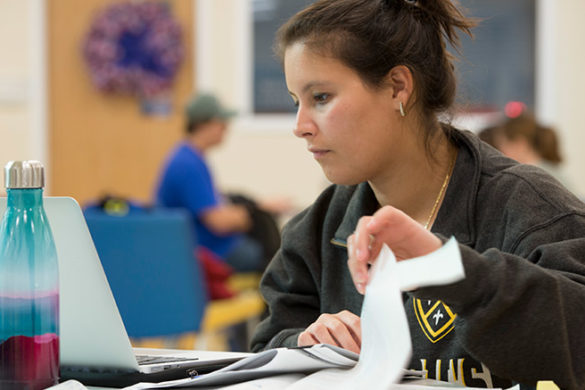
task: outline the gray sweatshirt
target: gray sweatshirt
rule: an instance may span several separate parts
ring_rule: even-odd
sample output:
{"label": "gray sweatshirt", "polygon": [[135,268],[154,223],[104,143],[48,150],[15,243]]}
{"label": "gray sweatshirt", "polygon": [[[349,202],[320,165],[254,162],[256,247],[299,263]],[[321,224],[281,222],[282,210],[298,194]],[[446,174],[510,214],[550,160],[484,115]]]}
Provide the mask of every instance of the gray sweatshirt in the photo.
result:
{"label": "gray sweatshirt", "polygon": [[[404,295],[404,304],[409,323],[413,347],[410,368],[426,371],[429,377],[476,387],[507,387],[515,383],[534,385],[537,380],[554,380],[561,388],[585,389],[585,205],[554,179],[539,168],[516,163],[482,142],[472,133],[453,130],[452,140],[459,150],[453,174],[432,230],[443,239],[454,236],[458,241],[466,274],[465,280],[445,286],[422,288]],[[295,346],[298,334],[324,313],[335,313],[346,309],[359,315],[363,298],[354,288],[347,266],[346,239],[353,231],[359,218],[374,213],[379,206],[368,183],[355,186],[329,186],[313,205],[292,219],[283,230],[282,245],[263,276],[260,289],[269,307],[269,314],[258,326],[252,340],[253,351],[282,346]]]}

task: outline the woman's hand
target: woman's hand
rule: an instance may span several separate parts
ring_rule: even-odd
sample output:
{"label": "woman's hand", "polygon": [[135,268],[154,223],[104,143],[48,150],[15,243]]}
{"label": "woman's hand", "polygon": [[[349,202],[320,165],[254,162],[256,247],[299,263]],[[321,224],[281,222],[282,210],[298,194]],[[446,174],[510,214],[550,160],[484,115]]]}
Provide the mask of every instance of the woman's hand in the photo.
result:
{"label": "woman's hand", "polygon": [[348,237],[348,266],[357,290],[363,295],[369,277],[368,273],[369,265],[376,259],[384,243],[392,250],[398,261],[404,260],[428,254],[440,248],[442,244],[439,238],[427,230],[417,222],[401,211],[391,206],[381,207],[374,215],[360,218],[355,232]]}
{"label": "woman's hand", "polygon": [[312,324],[298,336],[297,342],[298,346],[305,346],[323,343],[329,344],[341,347],[356,353],[360,353],[361,343],[361,324],[360,317],[346,310],[344,310],[336,314],[323,314]]}

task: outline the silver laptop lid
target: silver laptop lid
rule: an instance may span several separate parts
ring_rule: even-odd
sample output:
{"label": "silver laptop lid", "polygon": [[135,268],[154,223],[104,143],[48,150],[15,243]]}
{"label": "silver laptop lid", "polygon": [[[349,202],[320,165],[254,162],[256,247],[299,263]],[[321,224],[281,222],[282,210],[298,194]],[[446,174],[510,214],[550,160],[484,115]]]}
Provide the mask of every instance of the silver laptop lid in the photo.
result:
{"label": "silver laptop lid", "polygon": [[[62,366],[78,366],[138,370],[138,365],[120,315],[79,205],[74,199],[67,197],[44,197],[44,205],[55,240],[59,264],[60,288],[60,356]],[[0,198],[0,220],[3,216],[6,206],[6,198]]]}

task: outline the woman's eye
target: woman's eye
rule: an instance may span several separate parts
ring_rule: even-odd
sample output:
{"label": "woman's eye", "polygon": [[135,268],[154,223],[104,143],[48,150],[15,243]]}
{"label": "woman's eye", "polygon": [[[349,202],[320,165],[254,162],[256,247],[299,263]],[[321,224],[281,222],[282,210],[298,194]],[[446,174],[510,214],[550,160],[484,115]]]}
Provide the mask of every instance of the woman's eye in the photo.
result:
{"label": "woman's eye", "polygon": [[313,95],[314,101],[319,104],[326,103],[328,100],[330,96],[328,93],[319,93]]}

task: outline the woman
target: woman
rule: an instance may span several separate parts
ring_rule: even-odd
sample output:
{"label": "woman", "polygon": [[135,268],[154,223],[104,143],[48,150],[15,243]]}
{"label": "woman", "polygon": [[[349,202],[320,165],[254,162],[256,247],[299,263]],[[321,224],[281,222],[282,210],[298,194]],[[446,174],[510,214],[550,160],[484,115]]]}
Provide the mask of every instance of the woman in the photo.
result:
{"label": "woman", "polygon": [[526,112],[516,117],[507,119],[500,124],[483,130],[478,134],[479,138],[493,146],[507,156],[521,163],[534,165],[543,169],[558,180],[570,190],[574,192],[569,180],[565,176],[562,171],[562,158],[557,134],[553,128],[541,125],[532,114]]}
{"label": "woman", "polygon": [[291,18],[279,31],[276,48],[283,61],[287,86],[298,109],[294,134],[306,140],[308,148],[334,185],[326,189],[312,206],[291,220],[283,232],[282,245],[263,277],[261,290],[269,306],[269,316],[259,325],[252,341],[253,351],[274,347],[330,343],[359,352],[361,334],[359,317],[369,266],[385,242],[401,261],[436,251],[452,235],[458,240],[467,279],[450,285],[421,288],[403,295],[412,338],[413,352],[410,368],[424,370],[429,377],[479,387],[507,387],[516,382],[531,385],[540,379],[551,379],[564,388],[581,388],[585,382],[585,260],[585,207],[577,199],[539,170],[507,160],[472,134],[438,122],[438,116],[448,110],[454,100],[455,82],[451,60],[445,48],[447,42],[457,45],[456,28],[468,33],[473,24],[449,0],[320,0]]}

